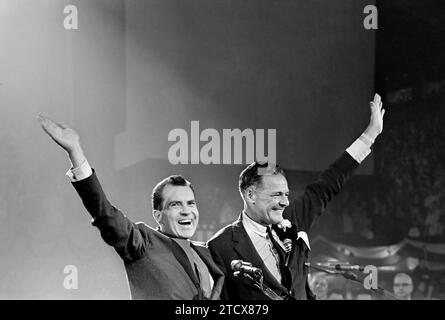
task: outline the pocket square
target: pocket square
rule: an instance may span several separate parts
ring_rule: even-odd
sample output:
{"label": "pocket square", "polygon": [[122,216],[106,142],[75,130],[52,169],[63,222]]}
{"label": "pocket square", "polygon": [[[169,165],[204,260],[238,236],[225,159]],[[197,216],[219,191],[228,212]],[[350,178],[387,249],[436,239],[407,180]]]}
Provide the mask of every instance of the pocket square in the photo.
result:
{"label": "pocket square", "polygon": [[310,251],[311,249],[307,233],[303,231],[299,231],[297,235],[297,240],[301,238],[305,243],[309,249]]}

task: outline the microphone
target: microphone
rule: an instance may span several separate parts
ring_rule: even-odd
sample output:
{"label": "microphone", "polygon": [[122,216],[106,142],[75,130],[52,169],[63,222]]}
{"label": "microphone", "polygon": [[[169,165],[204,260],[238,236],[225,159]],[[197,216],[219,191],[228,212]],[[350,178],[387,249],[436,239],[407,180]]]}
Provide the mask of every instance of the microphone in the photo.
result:
{"label": "microphone", "polygon": [[285,248],[285,252],[288,253],[292,250],[292,240],[287,238],[283,240],[283,244]]}
{"label": "microphone", "polygon": [[252,264],[241,260],[232,260],[231,263],[231,268],[236,274],[236,272],[246,274],[251,276],[255,278],[261,278],[262,276],[262,270],[258,268],[252,266]]}
{"label": "microphone", "polygon": [[364,267],[359,265],[346,265],[336,264],[334,268],[337,270],[342,271],[364,271]]}
{"label": "microphone", "polygon": [[364,266],[358,265],[353,265],[336,263],[330,262],[332,263],[317,263],[317,265],[333,269],[340,271],[364,271]]}
{"label": "microphone", "polygon": [[[318,266],[312,266],[309,262],[305,262],[305,266],[309,268],[310,268],[330,274],[339,274],[343,276],[344,278],[356,281],[358,280],[358,276],[350,271],[356,270],[360,270],[360,266],[346,266],[338,264],[334,265],[331,263],[319,263],[315,264]],[[349,267],[349,269],[345,269],[344,267]],[[354,268],[356,269],[351,269],[350,267]]]}
{"label": "microphone", "polygon": [[285,264],[283,264],[287,267],[289,263],[290,255],[290,253],[292,249],[292,240],[287,238],[283,240],[283,244],[285,248],[286,255],[285,256]]}

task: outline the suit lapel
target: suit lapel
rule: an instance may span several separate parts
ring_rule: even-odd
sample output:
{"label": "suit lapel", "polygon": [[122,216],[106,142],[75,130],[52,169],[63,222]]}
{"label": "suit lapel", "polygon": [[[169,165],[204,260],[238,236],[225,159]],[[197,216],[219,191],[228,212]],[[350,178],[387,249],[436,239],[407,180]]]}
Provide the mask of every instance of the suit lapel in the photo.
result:
{"label": "suit lapel", "polygon": [[210,297],[211,300],[219,299],[220,295],[224,282],[225,277],[222,271],[214,262],[211,256],[210,251],[206,248],[198,245],[194,245],[192,241],[191,244],[192,247],[198,254],[204,262],[209,270],[210,273],[214,281],[214,284],[212,289],[212,293]]}
{"label": "suit lapel", "polygon": [[204,262],[208,268],[211,274],[213,274],[217,276],[221,276],[224,275],[223,273],[215,263],[214,263],[209,250],[205,247],[198,245],[196,245],[191,242],[192,247],[198,254]]}
{"label": "suit lapel", "polygon": [[232,228],[234,247],[235,250],[242,259],[246,262],[250,262],[255,267],[260,268],[263,272],[263,281],[268,285],[275,288],[285,292],[288,290],[278,282],[265,265],[255,248],[242,223],[242,214],[239,218],[235,223],[232,224]]}
{"label": "suit lapel", "polygon": [[177,260],[182,266],[192,281],[195,285],[195,286],[200,287],[200,284],[198,278],[197,278],[195,273],[186,254],[179,244],[177,244],[172,238],[171,240],[170,238],[172,251],[174,255]]}

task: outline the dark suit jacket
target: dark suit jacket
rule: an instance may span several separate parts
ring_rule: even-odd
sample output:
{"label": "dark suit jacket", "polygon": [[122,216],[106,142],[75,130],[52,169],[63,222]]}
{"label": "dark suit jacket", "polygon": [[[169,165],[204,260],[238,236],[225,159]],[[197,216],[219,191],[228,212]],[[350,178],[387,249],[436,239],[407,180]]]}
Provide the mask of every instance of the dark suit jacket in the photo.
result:
{"label": "dark suit jacket", "polygon": [[[223,271],[226,276],[225,283],[221,297],[225,299],[250,300],[269,299],[260,290],[254,287],[249,279],[241,277],[235,278],[230,267],[231,261],[240,259],[252,263],[254,267],[263,269],[264,283],[277,293],[285,293],[296,299],[311,299],[315,298],[308,286],[307,278],[308,270],[307,264],[310,250],[302,238],[293,237],[292,242],[292,250],[289,257],[289,261],[283,283],[279,283],[268,270],[254,247],[242,223],[241,216],[238,220],[218,232],[208,243],[209,248],[214,260]],[[296,226],[296,230],[308,233],[316,218],[324,211],[328,202],[339,192],[349,176],[359,164],[345,151],[330,167],[321,174],[319,180],[307,186],[303,195],[292,201],[283,214],[284,218],[290,220],[292,224]],[[278,248],[281,258],[285,256],[284,250]]]}
{"label": "dark suit jacket", "polygon": [[[86,208],[93,218],[92,224],[99,229],[102,237],[107,244],[113,246],[124,262],[129,282],[132,299],[203,299],[203,294],[198,280],[183,249],[171,238],[143,223],[133,223],[121,212],[109,203],[93,170],[93,175],[86,179],[72,183]],[[224,276],[222,272],[213,261],[209,250],[204,246],[192,242],[192,247],[198,254],[207,266],[214,282],[211,299],[219,299],[224,280]]]}

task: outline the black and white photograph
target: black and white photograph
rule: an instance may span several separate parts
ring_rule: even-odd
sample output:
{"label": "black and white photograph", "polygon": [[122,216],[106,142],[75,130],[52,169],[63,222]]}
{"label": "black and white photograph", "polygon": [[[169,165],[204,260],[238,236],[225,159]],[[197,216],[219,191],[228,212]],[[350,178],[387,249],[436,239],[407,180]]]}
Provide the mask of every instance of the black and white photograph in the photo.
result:
{"label": "black and white photograph", "polygon": [[[286,310],[292,310],[295,300],[445,300],[445,2],[437,0],[0,0],[0,300],[175,300],[168,312],[173,315],[209,318],[212,314],[269,316],[279,305],[271,300],[286,300]],[[196,301],[217,300],[217,304]]]}

